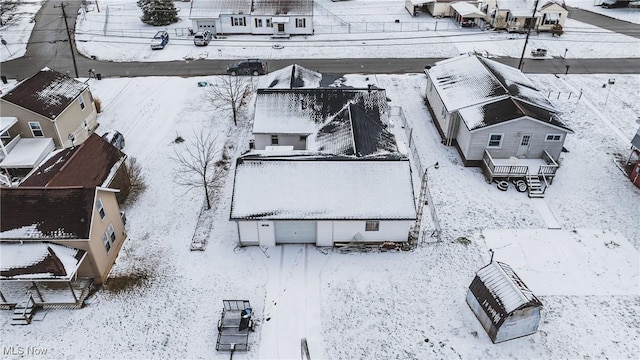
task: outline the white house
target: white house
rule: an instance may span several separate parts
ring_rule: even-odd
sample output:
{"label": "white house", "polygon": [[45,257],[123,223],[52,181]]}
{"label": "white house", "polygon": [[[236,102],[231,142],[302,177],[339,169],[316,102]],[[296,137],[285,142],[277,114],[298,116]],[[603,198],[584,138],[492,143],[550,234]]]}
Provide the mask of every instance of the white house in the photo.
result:
{"label": "white house", "polygon": [[566,7],[563,0],[542,0],[538,2],[538,7],[534,13],[535,0],[484,0],[482,7],[487,15],[487,22],[493,27],[497,29],[515,28],[520,29],[534,28],[542,31],[551,30],[555,24],[559,24],[563,26],[568,14]]}
{"label": "white house", "polygon": [[416,213],[410,165],[407,158],[397,155],[364,160],[351,157],[293,152],[254,151],[238,159],[236,168],[230,220],[237,222],[240,244],[269,246],[288,243],[308,243],[320,246],[332,246],[336,243],[358,242],[375,243],[388,241],[403,242],[408,240],[409,230],[416,220]]}
{"label": "white house", "polygon": [[208,30],[215,34],[258,34],[279,36],[302,35],[313,34],[313,0],[192,0],[189,17],[193,24],[193,28],[199,30]]}

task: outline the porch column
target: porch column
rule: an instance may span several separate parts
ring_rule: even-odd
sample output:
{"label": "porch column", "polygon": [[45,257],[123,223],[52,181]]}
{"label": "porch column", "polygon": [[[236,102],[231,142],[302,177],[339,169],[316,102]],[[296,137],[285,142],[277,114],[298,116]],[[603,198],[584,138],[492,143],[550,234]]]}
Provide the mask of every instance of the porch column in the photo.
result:
{"label": "porch column", "polygon": [[3,303],[7,303],[7,301],[5,297],[4,296],[0,290],[0,299],[1,299]]}
{"label": "porch column", "polygon": [[68,284],[74,299],[77,304],[78,300],[77,296],[76,296],[72,285],[70,281],[69,280]]}
{"label": "porch column", "polygon": [[40,302],[45,302],[42,295],[37,286],[35,282],[36,281],[32,281],[32,284],[34,287],[40,300]]}

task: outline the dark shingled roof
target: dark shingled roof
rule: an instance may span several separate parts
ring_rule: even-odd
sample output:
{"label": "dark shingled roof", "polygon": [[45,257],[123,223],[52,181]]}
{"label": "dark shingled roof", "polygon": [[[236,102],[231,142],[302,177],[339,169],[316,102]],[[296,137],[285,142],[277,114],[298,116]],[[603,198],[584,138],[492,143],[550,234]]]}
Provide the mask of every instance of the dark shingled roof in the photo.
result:
{"label": "dark shingled roof", "polygon": [[50,158],[21,183],[20,187],[48,187],[79,186],[91,188],[101,186],[110,174],[111,170],[125,155],[112,145],[93,132],[85,142],[75,147],[63,150]]}
{"label": "dark shingled roof", "polygon": [[2,99],[53,120],[57,117],[77,98],[81,95],[84,90],[88,88],[88,85],[77,80],[73,79],[66,75],[48,68],[44,68],[37,73],[21,82],[14,88],[2,97]]}
{"label": "dark shingled roof", "polygon": [[354,155],[358,157],[366,156],[376,154],[382,152],[389,152],[393,153],[397,152],[397,148],[394,136],[387,130],[387,126],[380,120],[380,113],[376,107],[363,108],[363,100],[361,99],[355,104],[350,104],[342,111],[335,116],[334,119],[321,128],[316,135],[317,150],[342,155]]}
{"label": "dark shingled roof", "polygon": [[95,188],[68,187],[70,188],[3,188],[0,194],[0,202],[2,206],[2,211],[0,215],[0,239],[88,239],[95,194]]}

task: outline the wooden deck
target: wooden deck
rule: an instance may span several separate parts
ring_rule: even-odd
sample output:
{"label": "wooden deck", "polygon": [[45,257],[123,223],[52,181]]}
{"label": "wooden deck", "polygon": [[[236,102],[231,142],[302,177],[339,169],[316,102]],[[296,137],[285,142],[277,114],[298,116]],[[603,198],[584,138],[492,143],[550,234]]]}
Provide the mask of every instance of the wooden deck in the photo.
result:
{"label": "wooden deck", "polygon": [[482,169],[488,182],[493,182],[494,179],[500,179],[523,178],[527,176],[535,175],[550,181],[553,179],[559,166],[545,150],[541,158],[531,159],[522,159],[514,157],[503,159],[493,157],[486,149],[482,161]]}

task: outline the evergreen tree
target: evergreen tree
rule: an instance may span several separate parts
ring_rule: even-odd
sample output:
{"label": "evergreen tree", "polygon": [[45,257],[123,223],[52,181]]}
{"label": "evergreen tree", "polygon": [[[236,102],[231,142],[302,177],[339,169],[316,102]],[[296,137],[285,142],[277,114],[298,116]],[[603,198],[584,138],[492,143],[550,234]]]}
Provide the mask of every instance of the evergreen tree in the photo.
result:
{"label": "evergreen tree", "polygon": [[178,22],[179,18],[178,17],[176,8],[173,0],[138,0],[137,2],[138,8],[139,6],[143,13],[140,20],[144,23],[155,26],[163,26]]}

